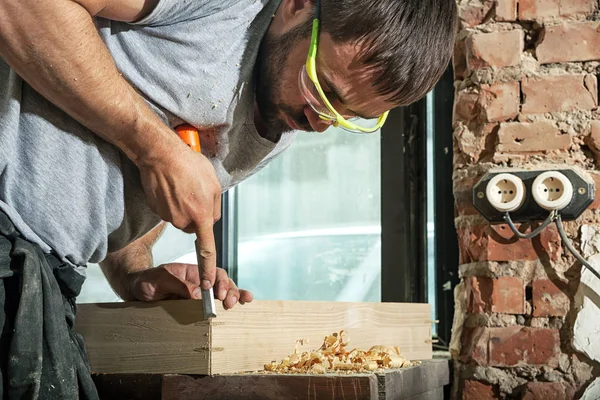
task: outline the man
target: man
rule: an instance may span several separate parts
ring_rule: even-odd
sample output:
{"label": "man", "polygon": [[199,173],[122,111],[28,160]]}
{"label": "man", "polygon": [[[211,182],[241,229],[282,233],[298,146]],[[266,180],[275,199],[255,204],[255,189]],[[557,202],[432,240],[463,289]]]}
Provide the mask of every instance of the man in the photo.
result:
{"label": "man", "polygon": [[[456,8],[453,0],[321,0],[320,5],[310,0],[52,0],[3,0],[0,4],[0,279],[0,374],[0,392],[6,398],[36,398],[49,399],[96,398],[81,338],[71,330],[75,314],[75,299],[84,280],[84,266],[89,262],[99,262],[113,288],[123,299],[150,301],[171,297],[198,298],[198,286],[212,287],[227,308],[253,300],[250,292],[239,290],[222,269],[216,269],[213,223],[220,218],[220,194],[256,172],[290,145],[297,130],[324,131],[331,123],[359,132],[376,129],[390,108],[415,102],[431,89],[449,62],[455,30]],[[201,245],[201,277],[195,265],[171,264],[152,269],[151,249],[165,222],[197,236]],[[183,122],[199,127],[203,154],[193,153],[172,130]],[[314,66],[306,62],[310,47]],[[321,22],[312,30],[315,17]]]}

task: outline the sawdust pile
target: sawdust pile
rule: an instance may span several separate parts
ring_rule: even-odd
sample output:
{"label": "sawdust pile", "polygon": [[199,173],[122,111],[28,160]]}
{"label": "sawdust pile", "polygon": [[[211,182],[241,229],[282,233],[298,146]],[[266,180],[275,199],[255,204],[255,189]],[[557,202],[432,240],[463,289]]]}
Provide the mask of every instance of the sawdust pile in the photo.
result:
{"label": "sawdust pile", "polygon": [[401,355],[400,350],[397,346],[373,346],[367,351],[356,349],[348,351],[347,346],[349,341],[344,331],[326,336],[319,350],[298,352],[298,342],[293,354],[285,358],[280,363],[274,362],[265,365],[264,370],[268,372],[279,373],[303,373],[324,374],[330,372],[345,372],[349,373],[366,372],[371,372],[388,368],[399,368],[408,367],[417,364],[408,360]]}

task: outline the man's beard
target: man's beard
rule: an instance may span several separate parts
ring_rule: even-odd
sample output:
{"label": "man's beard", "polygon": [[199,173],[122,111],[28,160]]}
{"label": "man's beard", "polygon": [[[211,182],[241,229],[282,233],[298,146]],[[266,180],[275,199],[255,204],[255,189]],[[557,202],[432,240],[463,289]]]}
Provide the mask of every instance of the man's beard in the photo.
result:
{"label": "man's beard", "polygon": [[255,96],[262,123],[267,131],[265,137],[279,139],[283,133],[293,130],[281,116],[281,112],[293,119],[300,129],[309,131],[313,130],[302,109],[296,110],[292,107],[282,103],[283,94],[281,80],[287,67],[288,56],[296,44],[302,39],[306,37],[306,26],[300,26],[278,37],[266,36],[261,44],[258,56],[258,64]]}

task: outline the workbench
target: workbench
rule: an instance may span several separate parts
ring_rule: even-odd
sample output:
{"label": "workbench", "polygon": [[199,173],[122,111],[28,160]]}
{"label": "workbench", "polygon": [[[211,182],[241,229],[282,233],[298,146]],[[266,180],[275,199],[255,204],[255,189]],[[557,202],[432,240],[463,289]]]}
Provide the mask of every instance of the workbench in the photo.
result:
{"label": "workbench", "polygon": [[204,375],[164,374],[92,374],[101,399],[114,400],[122,399],[135,400],[321,400],[349,399],[356,400],[442,400],[449,395],[450,383],[450,361],[446,359],[427,360],[416,366],[397,370],[390,370],[384,373],[362,374],[291,375],[252,373],[208,376]]}

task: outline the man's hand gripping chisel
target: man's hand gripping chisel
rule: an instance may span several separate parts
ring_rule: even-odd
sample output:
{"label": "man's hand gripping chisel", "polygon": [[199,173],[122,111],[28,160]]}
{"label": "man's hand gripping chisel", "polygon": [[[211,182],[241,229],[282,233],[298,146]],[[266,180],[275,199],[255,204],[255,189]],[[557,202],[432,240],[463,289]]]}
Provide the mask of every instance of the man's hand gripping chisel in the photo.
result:
{"label": "man's hand gripping chisel", "polygon": [[[192,126],[187,124],[183,124],[176,127],[175,129],[179,137],[193,150],[200,153],[201,149],[198,130]],[[209,290],[201,289],[202,298],[204,320],[212,317],[216,317],[216,312],[214,296],[214,292],[212,286]],[[199,274],[199,279],[201,276],[201,262],[199,241],[196,239],[195,244]]]}

